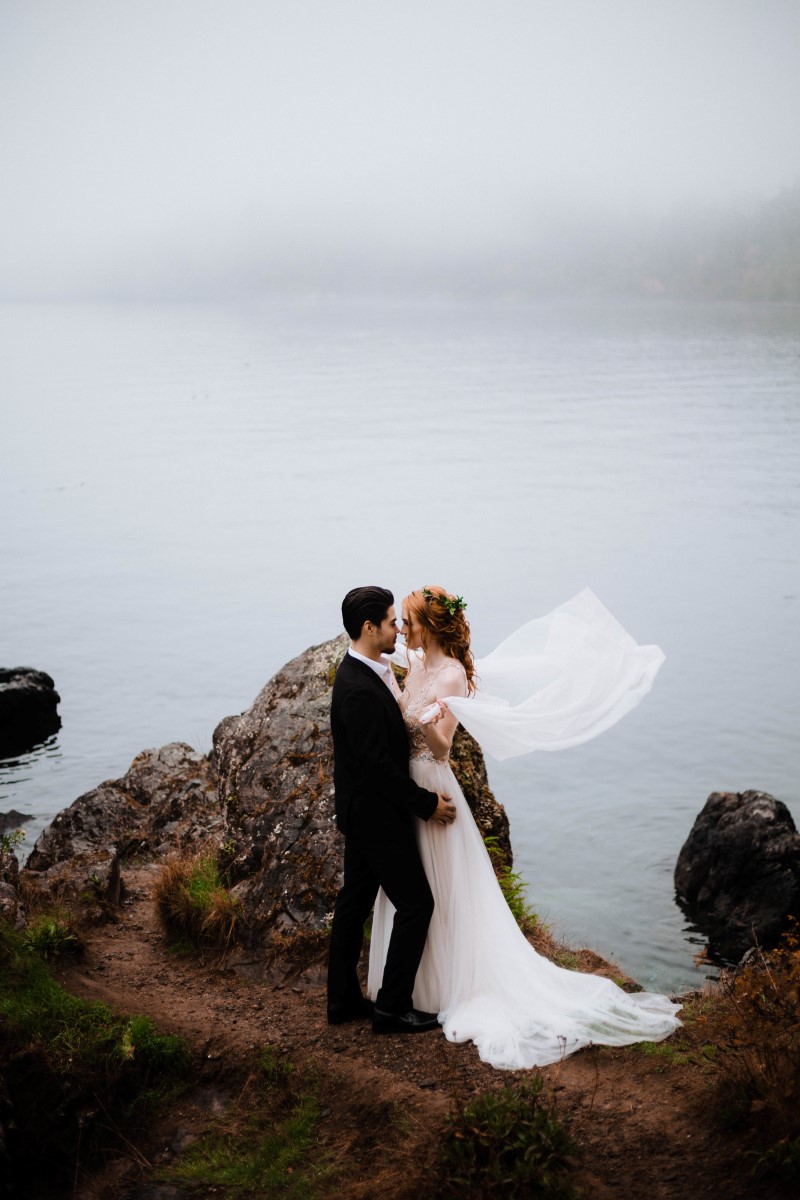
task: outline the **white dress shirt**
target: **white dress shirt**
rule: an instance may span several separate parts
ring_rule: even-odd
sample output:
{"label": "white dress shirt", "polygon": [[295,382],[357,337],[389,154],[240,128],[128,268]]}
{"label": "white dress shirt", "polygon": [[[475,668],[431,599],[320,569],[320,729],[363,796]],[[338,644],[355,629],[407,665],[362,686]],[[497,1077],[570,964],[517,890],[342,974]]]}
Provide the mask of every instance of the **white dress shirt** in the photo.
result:
{"label": "white dress shirt", "polygon": [[377,660],[371,659],[357,651],[351,646],[348,650],[348,654],[366,665],[371,669],[381,678],[393,695],[397,698],[390,663],[384,658]]}

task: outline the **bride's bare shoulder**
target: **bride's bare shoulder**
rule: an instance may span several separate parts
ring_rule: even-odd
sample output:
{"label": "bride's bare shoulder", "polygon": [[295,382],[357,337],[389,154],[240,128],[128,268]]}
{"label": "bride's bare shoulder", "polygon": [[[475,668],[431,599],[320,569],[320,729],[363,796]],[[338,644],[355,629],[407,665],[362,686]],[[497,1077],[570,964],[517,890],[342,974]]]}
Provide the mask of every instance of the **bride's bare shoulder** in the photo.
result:
{"label": "bride's bare shoulder", "polygon": [[438,681],[439,686],[438,690],[440,696],[461,694],[466,689],[466,671],[462,664],[456,660],[450,660],[441,671]]}

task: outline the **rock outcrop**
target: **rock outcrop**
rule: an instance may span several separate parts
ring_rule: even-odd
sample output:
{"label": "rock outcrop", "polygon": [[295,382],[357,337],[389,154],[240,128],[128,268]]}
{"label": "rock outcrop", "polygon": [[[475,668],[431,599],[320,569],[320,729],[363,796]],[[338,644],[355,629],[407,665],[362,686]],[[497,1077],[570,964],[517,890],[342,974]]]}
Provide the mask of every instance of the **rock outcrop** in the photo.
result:
{"label": "rock outcrop", "polygon": [[756,791],[740,793],[713,793],[709,797],[679,855],[675,871],[676,898],[693,923],[708,937],[711,953],[727,961],[736,961],[756,942],[766,948],[773,945],[787,925],[788,916],[800,917],[800,837],[786,805],[768,794]]}
{"label": "rock outcrop", "polygon": [[27,882],[63,896],[85,895],[105,906],[117,904],[124,885],[120,871],[126,859],[150,860],[163,859],[176,852],[195,852],[211,839],[219,839],[223,822],[217,798],[216,778],[207,759],[184,744],[174,743],[157,750],[147,750],[136,757],[126,775],[115,781],[106,782],[82,796],[55,817],[50,826],[41,833],[26,863],[24,874]]}
{"label": "rock outcrop", "polygon": [[0,668],[0,758],[7,758],[28,752],[61,728],[61,721],[56,708],[60,700],[53,679],[44,672],[25,667]]}
{"label": "rock outcrop", "polygon": [[[92,912],[108,914],[124,892],[126,861],[161,861],[210,848],[242,908],[242,958],[264,966],[278,956],[306,960],[315,948],[323,947],[341,877],[343,844],[334,821],[330,700],[335,671],[349,641],[344,636],[309,649],[289,663],[266,685],[247,712],[224,719],[215,730],[213,752],[207,759],[181,743],[139,754],[123,778],[101,784],[60,813],[38,839],[23,872],[26,885],[82,899]],[[512,863],[507,816],[490,791],[481,752],[470,736],[459,730],[453,746],[453,767],[483,835],[493,835],[505,862]]]}
{"label": "rock outcrop", "polygon": [[[227,811],[228,826],[224,865],[236,883],[234,891],[243,906],[252,939],[268,946],[276,941],[286,949],[295,937],[323,930],[330,920],[341,877],[343,843],[335,825],[332,772],[332,742],[329,717],[330,699],[336,668],[349,643],[344,635],[308,650],[287,664],[265,687],[245,714],[223,720],[215,731],[213,756],[219,776],[220,798]],[[453,748],[453,767],[483,835],[494,834],[509,863],[511,857],[507,816],[490,791],[481,752],[469,736],[460,730]]]}

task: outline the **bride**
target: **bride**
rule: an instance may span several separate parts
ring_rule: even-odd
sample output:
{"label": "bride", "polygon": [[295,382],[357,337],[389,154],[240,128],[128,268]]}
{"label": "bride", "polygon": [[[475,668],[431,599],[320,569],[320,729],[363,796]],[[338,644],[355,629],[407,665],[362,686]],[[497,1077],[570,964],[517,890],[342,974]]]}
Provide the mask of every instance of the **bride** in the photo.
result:
{"label": "bride", "polygon": [[[397,651],[393,660],[408,669],[400,702],[411,745],[410,774],[424,788],[450,796],[458,811],[454,824],[447,826],[416,820],[421,859],[436,903],[413,994],[414,1007],[437,1013],[449,1041],[474,1041],[483,1060],[498,1068],[515,1069],[546,1065],[590,1044],[620,1045],[665,1039],[680,1025],[675,1002],[654,993],[628,994],[607,978],[562,969],[537,953],[522,934],[499,888],[489,855],[449,763],[449,750],[459,720],[496,758],[575,745],[597,735],[634,707],[649,689],[664,657],[657,646],[638,646],[590,591],[585,591],[543,619],[525,625],[475,668],[463,599],[434,586],[410,593],[401,608],[407,652]],[[381,890],[375,905],[370,950],[368,992],[374,998],[380,985],[395,910]]]}

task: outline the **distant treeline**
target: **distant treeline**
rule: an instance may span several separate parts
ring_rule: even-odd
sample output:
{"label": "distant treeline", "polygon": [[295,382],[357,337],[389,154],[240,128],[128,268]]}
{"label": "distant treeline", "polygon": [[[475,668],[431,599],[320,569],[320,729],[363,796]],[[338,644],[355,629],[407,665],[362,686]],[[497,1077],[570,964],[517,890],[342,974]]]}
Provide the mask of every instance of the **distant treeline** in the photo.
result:
{"label": "distant treeline", "polygon": [[[492,264],[491,288],[513,294],[647,295],[715,300],[800,301],[800,184],[767,201],[741,208],[688,208],[652,222],[638,220],[559,231],[548,245],[539,240],[536,246]],[[483,286],[491,282],[484,275]]]}
{"label": "distant treeline", "polygon": [[642,290],[681,296],[714,299],[800,301],[800,189],[799,185],[749,211],[733,212],[708,211],[674,218],[637,248],[629,278]]}

